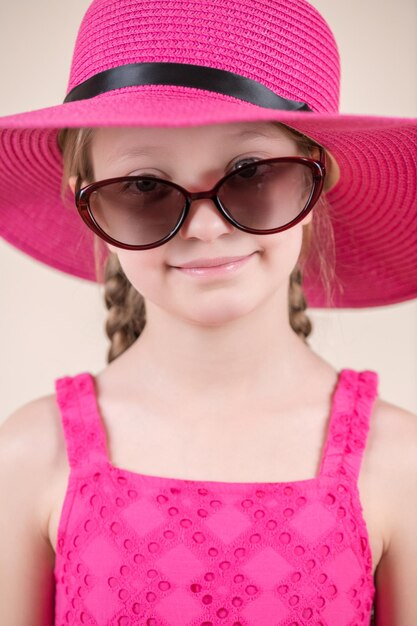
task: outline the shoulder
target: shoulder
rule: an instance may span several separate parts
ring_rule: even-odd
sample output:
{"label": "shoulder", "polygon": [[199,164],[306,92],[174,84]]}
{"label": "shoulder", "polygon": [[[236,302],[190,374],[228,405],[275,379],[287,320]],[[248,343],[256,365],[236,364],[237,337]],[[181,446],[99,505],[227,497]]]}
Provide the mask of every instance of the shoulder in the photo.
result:
{"label": "shoulder", "polygon": [[59,441],[53,397],[42,397],[21,406],[7,417],[0,427],[0,506],[1,516],[0,551],[1,555],[0,582],[2,597],[0,604],[0,622],[6,624],[48,624],[53,622],[54,592],[54,572],[55,554],[48,537],[46,524],[49,512],[49,490],[55,479],[56,458]]}
{"label": "shoulder", "polygon": [[25,463],[41,463],[50,457],[57,442],[59,430],[59,412],[54,393],[34,399],[19,407],[4,420],[0,426],[0,439],[2,451],[2,457],[15,455],[20,456],[20,460]]}
{"label": "shoulder", "polygon": [[367,456],[372,459],[372,473],[371,502],[377,502],[379,517],[384,533],[384,550],[376,571],[376,608],[377,624],[407,625],[417,624],[417,597],[415,593],[415,582],[417,578],[417,534],[415,530],[417,526],[417,415],[382,400],[377,400],[371,420]]}
{"label": "shoulder", "polygon": [[[379,492],[384,503],[385,527],[387,535],[384,539],[385,546],[389,544],[391,538],[398,530],[399,523],[412,523],[417,524],[417,508],[409,506],[411,502],[416,502],[417,484],[417,415],[383,400],[378,398],[371,417],[365,461],[372,465],[373,485],[375,492]],[[400,522],[398,511],[403,511],[405,518]]]}
{"label": "shoulder", "polygon": [[27,498],[33,503],[33,514],[40,525],[42,534],[47,537],[46,521],[49,513],[50,504],[48,498],[53,476],[65,457],[65,443],[61,426],[59,411],[54,394],[37,398],[19,407],[0,424],[0,473],[4,480],[8,480],[12,485],[16,500],[15,507],[23,506]]}
{"label": "shoulder", "polygon": [[374,447],[382,468],[391,469],[397,468],[399,472],[406,470],[411,474],[412,470],[417,468],[417,415],[409,411],[378,398],[375,403],[373,414],[371,417],[370,426],[369,446]]}

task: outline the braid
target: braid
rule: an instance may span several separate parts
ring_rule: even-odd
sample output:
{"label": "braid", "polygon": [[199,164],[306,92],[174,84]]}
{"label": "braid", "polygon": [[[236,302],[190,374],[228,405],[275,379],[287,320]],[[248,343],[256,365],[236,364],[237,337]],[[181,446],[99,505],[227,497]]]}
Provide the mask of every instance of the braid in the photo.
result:
{"label": "braid", "polygon": [[305,342],[312,330],[312,324],[305,312],[307,305],[306,298],[302,288],[302,273],[299,267],[297,265],[293,270],[290,276],[289,289],[289,312],[290,324],[293,329]]}
{"label": "braid", "polygon": [[143,296],[133,287],[123,271],[116,254],[110,253],[106,262],[104,274],[105,280],[104,299],[109,312],[105,326],[106,332],[111,342],[107,355],[107,362],[110,363],[131,346],[139,336],[145,326],[146,318],[145,302]]}

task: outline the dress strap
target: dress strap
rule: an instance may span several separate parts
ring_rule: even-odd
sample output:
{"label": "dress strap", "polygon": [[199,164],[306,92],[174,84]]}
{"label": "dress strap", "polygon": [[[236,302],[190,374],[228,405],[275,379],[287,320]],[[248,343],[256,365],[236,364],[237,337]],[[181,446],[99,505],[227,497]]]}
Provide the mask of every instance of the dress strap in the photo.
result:
{"label": "dress strap", "polygon": [[106,462],[108,458],[106,444],[105,434],[97,408],[95,390],[95,382],[93,376],[86,371],[75,376],[66,376],[55,380],[56,400],[59,407],[66,445],[69,464],[72,469],[79,469],[94,464]]}
{"label": "dress strap", "polygon": [[327,438],[324,449],[320,471],[320,475],[336,476],[342,474],[356,482],[358,478],[364,451],[366,445],[372,411],[377,397],[379,379],[377,373],[370,371],[359,372],[349,369],[343,369],[339,375],[339,380],[334,393]]}

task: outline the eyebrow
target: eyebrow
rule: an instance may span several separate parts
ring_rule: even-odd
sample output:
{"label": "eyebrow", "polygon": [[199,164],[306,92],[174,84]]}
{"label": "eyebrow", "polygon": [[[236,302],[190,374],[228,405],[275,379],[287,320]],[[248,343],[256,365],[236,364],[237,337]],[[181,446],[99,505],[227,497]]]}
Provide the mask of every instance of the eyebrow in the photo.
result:
{"label": "eyebrow", "polygon": [[273,138],[273,133],[269,132],[264,132],[260,130],[254,130],[248,129],[246,130],[238,131],[234,133],[231,133],[227,136],[231,137],[235,137],[238,136],[242,138],[255,138],[262,137],[269,138],[267,139]]}
{"label": "eyebrow", "polygon": [[[124,151],[117,151],[111,154],[108,160],[112,160],[116,158],[124,159],[127,158],[143,156],[151,156],[155,153],[163,154],[167,151],[162,146],[146,145],[145,146],[133,147]],[[260,130],[255,130],[248,129],[244,130],[240,130],[226,134],[226,138],[239,137],[245,139],[255,139],[261,137],[269,139],[273,138],[272,133],[264,132]]]}

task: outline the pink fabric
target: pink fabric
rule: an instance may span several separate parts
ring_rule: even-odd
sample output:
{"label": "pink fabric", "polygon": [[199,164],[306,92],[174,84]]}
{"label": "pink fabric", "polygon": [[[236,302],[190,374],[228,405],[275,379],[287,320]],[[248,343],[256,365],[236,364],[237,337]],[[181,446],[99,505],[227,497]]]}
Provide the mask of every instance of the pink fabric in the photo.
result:
{"label": "pink fabric", "polygon": [[[338,50],[332,31],[317,9],[304,0],[281,0],[277,2],[246,0],[225,0],[209,3],[205,0],[160,0],[156,3],[131,0],[94,0],[88,8],[79,29],[73,55],[70,74],[66,93],[98,73],[120,65],[141,62],[176,62],[212,66],[211,60],[215,61],[215,66],[256,80],[285,98],[308,103],[316,112],[335,112],[339,109],[340,63]],[[129,92],[131,88],[122,88],[118,93]],[[176,89],[167,89],[175,97]]]}
{"label": "pink fabric", "polygon": [[[103,282],[103,265],[109,251],[101,240],[99,270],[96,275],[93,232],[82,221],[69,188],[63,202],[60,193],[64,165],[57,141],[58,129],[71,127],[188,126],[237,122],[281,121],[323,144],[333,155],[340,167],[340,181],[326,196],[334,239],[319,227],[303,272],[303,285],[309,306],[355,308],[387,305],[417,298],[417,230],[416,209],[417,187],[417,119],[338,114],[340,72],[338,48],[328,24],[312,5],[303,0],[92,0],[81,22],[73,52],[67,92],[105,70],[133,63],[183,63],[228,71],[256,81],[283,97],[307,103],[314,112],[291,112],[265,108],[223,93],[182,86],[152,84],[115,89],[90,98],[0,117],[0,236],[24,253],[58,270],[94,282]],[[334,266],[335,277],[327,294],[322,255]]]}
{"label": "pink fabric", "polygon": [[139,474],[113,466],[108,456],[105,430],[96,399],[94,377],[87,372],[57,379],[55,383],[71,470],[59,526],[55,569],[56,591],[56,626],[78,625],[211,626],[364,626],[369,624],[374,593],[370,545],[357,486],[357,481],[369,427],[369,420],[377,393],[378,377],[375,372],[344,369],[340,373],[334,394],[319,475],[313,479],[276,483],[254,483],[198,481]]}

